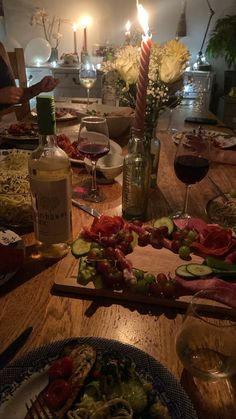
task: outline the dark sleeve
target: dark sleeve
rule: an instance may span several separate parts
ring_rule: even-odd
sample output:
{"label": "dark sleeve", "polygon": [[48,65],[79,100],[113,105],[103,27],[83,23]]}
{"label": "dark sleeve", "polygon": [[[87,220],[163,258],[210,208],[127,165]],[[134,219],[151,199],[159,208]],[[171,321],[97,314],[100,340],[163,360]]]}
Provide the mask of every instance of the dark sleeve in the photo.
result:
{"label": "dark sleeve", "polygon": [[[6,87],[11,86],[15,86],[15,81],[11,71],[8,66],[4,59],[0,56],[0,89]],[[10,106],[9,104],[0,104],[0,110],[4,109]],[[1,95],[1,90],[0,93]]]}

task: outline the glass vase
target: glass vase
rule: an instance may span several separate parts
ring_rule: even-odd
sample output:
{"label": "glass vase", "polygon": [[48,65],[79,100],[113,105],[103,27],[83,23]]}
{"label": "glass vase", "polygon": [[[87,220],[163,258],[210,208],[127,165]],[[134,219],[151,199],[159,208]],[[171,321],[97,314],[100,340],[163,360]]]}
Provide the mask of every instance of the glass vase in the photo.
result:
{"label": "glass vase", "polygon": [[51,50],[51,54],[48,61],[50,63],[54,62],[58,62],[58,49],[56,47],[52,47]]}

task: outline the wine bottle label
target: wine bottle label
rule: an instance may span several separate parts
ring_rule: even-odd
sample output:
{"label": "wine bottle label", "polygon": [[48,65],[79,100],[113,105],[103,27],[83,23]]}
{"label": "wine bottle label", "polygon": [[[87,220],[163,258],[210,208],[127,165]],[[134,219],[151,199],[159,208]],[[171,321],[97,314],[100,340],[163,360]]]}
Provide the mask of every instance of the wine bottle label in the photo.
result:
{"label": "wine bottle label", "polygon": [[61,180],[49,181],[44,181],[33,178],[30,181],[33,207],[34,217],[34,227],[36,239],[46,244],[54,244],[68,241],[71,237],[72,226],[71,215],[71,180],[69,175],[67,178]]}

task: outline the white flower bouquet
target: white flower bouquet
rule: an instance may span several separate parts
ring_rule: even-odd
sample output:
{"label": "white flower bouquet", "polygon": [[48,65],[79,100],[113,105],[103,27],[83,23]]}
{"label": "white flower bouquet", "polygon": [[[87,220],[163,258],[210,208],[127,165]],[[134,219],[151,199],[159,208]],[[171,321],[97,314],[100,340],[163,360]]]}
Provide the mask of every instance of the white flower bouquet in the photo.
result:
{"label": "white flower bouquet", "polygon": [[62,37],[62,34],[60,33],[61,23],[66,23],[70,22],[68,20],[59,18],[55,16],[51,17],[50,18],[44,8],[36,8],[35,12],[31,17],[31,25],[33,26],[37,25],[42,26],[45,38],[50,44],[52,48],[57,48],[59,44]]}
{"label": "white flower bouquet", "polygon": [[[157,122],[158,116],[161,109],[168,102],[171,95],[179,89],[181,85],[183,72],[186,68],[190,55],[185,45],[178,41],[174,40],[170,40],[162,44],[153,43],[151,50],[149,67],[148,82],[146,111],[145,118],[145,131],[152,132]],[[136,83],[138,79],[139,72],[140,52],[140,47],[136,45],[124,45],[117,50],[113,60],[102,63],[102,72],[107,73],[114,70],[117,74],[117,93],[120,99],[121,106],[129,106],[135,109],[136,93]]]}

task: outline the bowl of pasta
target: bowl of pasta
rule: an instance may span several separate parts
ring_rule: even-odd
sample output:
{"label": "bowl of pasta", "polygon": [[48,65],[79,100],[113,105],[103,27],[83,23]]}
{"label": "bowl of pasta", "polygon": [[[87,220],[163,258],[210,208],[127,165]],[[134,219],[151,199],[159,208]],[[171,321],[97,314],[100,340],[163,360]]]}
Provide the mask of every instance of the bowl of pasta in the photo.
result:
{"label": "bowl of pasta", "polygon": [[13,227],[24,227],[32,225],[32,212],[29,181],[28,170],[28,163],[29,151],[12,149],[10,150],[1,150],[0,155],[0,224],[4,226]]}

